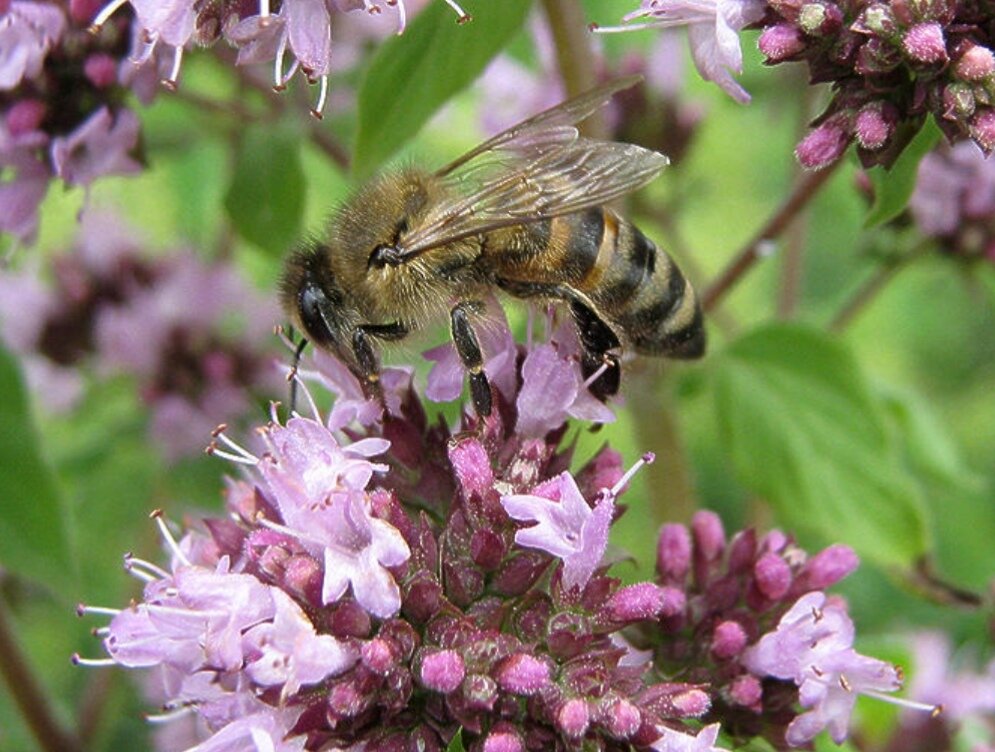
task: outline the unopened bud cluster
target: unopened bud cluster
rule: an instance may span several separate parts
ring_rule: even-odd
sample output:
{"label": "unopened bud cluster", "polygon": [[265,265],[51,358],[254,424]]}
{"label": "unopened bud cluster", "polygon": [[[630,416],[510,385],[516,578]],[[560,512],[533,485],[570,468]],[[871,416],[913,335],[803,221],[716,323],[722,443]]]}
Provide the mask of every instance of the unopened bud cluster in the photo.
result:
{"label": "unopened bud cluster", "polygon": [[812,83],[832,83],[834,93],[831,102],[796,150],[799,161],[807,168],[819,169],[838,159],[852,142],[865,166],[877,164],[890,165],[931,114],[950,142],[971,139],[987,153],[995,149],[995,57],[992,30],[995,17],[989,5],[941,0],[839,3],[828,0],[770,0],[758,46],[770,65],[794,60],[807,62]]}

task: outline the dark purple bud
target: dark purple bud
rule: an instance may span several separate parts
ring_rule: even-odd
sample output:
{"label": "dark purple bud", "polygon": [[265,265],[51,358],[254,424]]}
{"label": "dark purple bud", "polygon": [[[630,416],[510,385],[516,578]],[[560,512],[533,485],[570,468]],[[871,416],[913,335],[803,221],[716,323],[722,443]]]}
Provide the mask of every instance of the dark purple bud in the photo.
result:
{"label": "dark purple bud", "polygon": [[902,56],[898,49],[888,42],[880,38],[875,37],[870,39],[860,47],[857,57],[853,67],[860,75],[872,75],[885,73],[893,70],[902,64]]}
{"label": "dark purple bud", "polygon": [[758,707],[763,695],[762,684],[758,678],[749,674],[745,674],[736,678],[731,684],[728,689],[728,697],[733,704],[749,708]]}
{"label": "dark purple bud", "polygon": [[763,555],[756,563],[754,567],[754,575],[756,586],[762,595],[769,600],[776,601],[783,597],[788,591],[792,582],[792,574],[789,565],[777,554],[769,553]]}
{"label": "dark purple bud", "polygon": [[884,38],[891,38],[897,33],[898,25],[890,6],[883,3],[874,3],[866,8],[861,14],[853,26],[854,30],[864,34],[872,34]]}
{"label": "dark purple bud", "polygon": [[571,739],[580,739],[587,731],[590,724],[590,714],[587,701],[578,697],[567,701],[560,706],[556,715],[556,724],[559,730],[567,737]]}
{"label": "dark purple bud", "polygon": [[845,545],[836,544],[826,548],[810,559],[800,573],[799,578],[805,585],[807,590],[823,590],[835,584],[857,569],[859,565],[859,558],[853,549]]}
{"label": "dark purple bud", "polygon": [[855,122],[854,129],[855,135],[859,145],[865,149],[873,151],[882,148],[888,141],[894,132],[898,117],[898,114],[893,107],[885,103],[876,102],[867,105],[858,112]]}
{"label": "dark purple bud", "polygon": [[798,145],[795,150],[796,158],[804,168],[813,170],[822,169],[838,159],[842,156],[850,142],[850,136],[837,120],[829,120],[812,130]]}
{"label": "dark purple bud", "polygon": [[492,709],[499,695],[497,683],[489,676],[481,674],[470,674],[463,682],[462,692],[465,703],[470,708],[476,710],[488,710]]}
{"label": "dark purple bud", "polygon": [[910,28],[905,34],[902,40],[902,47],[908,57],[914,61],[925,64],[941,63],[947,60],[946,43],[942,26],[935,22],[919,23]]}
{"label": "dark purple bud", "polygon": [[313,557],[306,555],[294,555],[286,561],[283,582],[284,588],[318,608],[321,602],[321,590],[323,578],[323,569]]}
{"label": "dark purple bud", "polygon": [[803,5],[800,10],[798,20],[798,25],[803,33],[812,36],[819,37],[834,34],[841,28],[843,20],[843,14],[839,7],[832,3],[811,2]]}
{"label": "dark purple bud", "polygon": [[764,29],[758,41],[759,50],[767,58],[766,63],[778,63],[791,59],[803,51],[806,47],[804,34],[795,26],[787,23],[779,23]]}
{"label": "dark purple bud", "polygon": [[500,565],[506,552],[506,548],[500,536],[490,530],[475,530],[470,541],[470,550],[473,561],[485,571],[492,571]]}
{"label": "dark purple bud", "polygon": [[578,486],[585,498],[592,498],[600,489],[612,488],[624,474],[622,454],[606,445],[578,472],[574,476]]}
{"label": "dark purple bud", "polygon": [[534,694],[547,686],[550,681],[550,669],[547,663],[531,655],[524,653],[517,653],[502,661],[495,673],[495,678],[501,688],[518,695],[529,696]]}
{"label": "dark purple bud", "polygon": [[602,614],[609,620],[618,623],[625,623],[656,618],[663,610],[665,595],[665,589],[653,583],[645,582],[624,587],[616,591],[609,599]]}
{"label": "dark purple bud", "polygon": [[489,456],[481,443],[475,439],[453,440],[448,447],[449,458],[465,498],[474,493],[482,495],[491,489],[494,482],[494,478]]}
{"label": "dark purple bud", "polygon": [[442,650],[426,655],[422,658],[419,673],[420,683],[429,690],[446,694],[454,691],[461,685],[466,673],[466,668],[462,657],[453,650]]}
{"label": "dark purple bud", "polygon": [[328,623],[329,631],[335,636],[340,638],[353,637],[362,638],[368,636],[372,628],[371,618],[368,612],[353,600],[347,599],[339,602],[328,617]]}
{"label": "dark purple bud", "polygon": [[611,735],[619,739],[627,739],[637,732],[642,724],[642,715],[638,707],[627,699],[621,699],[611,704],[605,711],[603,723]]}
{"label": "dark purple bud", "polygon": [[995,148],[995,110],[988,108],[976,113],[971,121],[969,130],[972,138],[986,154],[990,154]]}
{"label": "dark purple bud", "polygon": [[976,101],[972,86],[961,83],[954,83],[945,87],[943,91],[944,117],[951,120],[966,120],[972,116],[975,110]]}
{"label": "dark purple bud", "polygon": [[12,136],[18,136],[38,129],[47,114],[47,108],[44,102],[34,99],[24,99],[16,102],[8,109],[5,115],[5,125]]}
{"label": "dark purple bud", "polygon": [[987,47],[971,43],[956,62],[954,70],[957,76],[968,81],[980,81],[995,73],[995,54]]}
{"label": "dark purple bud", "polygon": [[550,563],[550,559],[547,555],[537,552],[523,552],[506,561],[494,580],[493,585],[496,591],[502,595],[509,596],[516,596],[525,593],[543,573]]}
{"label": "dark purple bud", "polygon": [[723,621],[715,627],[712,638],[711,651],[717,659],[726,660],[735,657],[745,648],[748,638],[744,629],[737,621]]}
{"label": "dark purple bud", "polygon": [[751,569],[757,554],[756,532],[752,528],[736,533],[730,543],[727,567],[727,571],[731,574],[739,574],[747,572]]}
{"label": "dark purple bud", "polygon": [[87,79],[98,89],[105,89],[117,83],[118,73],[118,60],[104,53],[97,53],[88,56],[84,63],[84,73]]}
{"label": "dark purple bud", "polygon": [[657,569],[664,582],[683,582],[690,568],[691,560],[691,537],[685,525],[670,523],[662,526],[660,530],[657,547]]}
{"label": "dark purple bud", "polygon": [[403,600],[402,607],[405,616],[417,623],[424,623],[437,613],[443,602],[443,591],[440,583],[432,576],[426,574],[410,585]]}
{"label": "dark purple bud", "polygon": [[506,722],[499,722],[489,733],[483,744],[482,752],[524,752],[525,748],[521,738],[513,725]]}

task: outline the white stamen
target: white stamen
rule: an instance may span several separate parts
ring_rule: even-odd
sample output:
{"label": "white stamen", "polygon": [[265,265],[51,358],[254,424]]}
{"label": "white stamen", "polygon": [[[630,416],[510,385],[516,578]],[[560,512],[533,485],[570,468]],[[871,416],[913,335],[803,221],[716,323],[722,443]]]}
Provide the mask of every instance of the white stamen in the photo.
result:
{"label": "white stamen", "polygon": [[295,374],[294,379],[304,395],[310,407],[314,421],[321,423],[323,422],[320,411],[310,391],[298,374]]}
{"label": "white stamen", "polygon": [[594,33],[620,33],[651,28],[656,28],[667,25],[659,22],[646,22],[641,23],[613,26],[600,26],[595,24],[589,25],[589,30]]}
{"label": "white stamen", "polygon": [[190,714],[192,710],[191,706],[187,705],[182,705],[167,712],[154,714],[144,714],[143,717],[148,723],[159,724],[168,723]]}
{"label": "white stamen", "polygon": [[288,41],[288,34],[281,34],[274,62],[274,88],[279,89],[285,87],[287,79],[283,77],[283,73],[284,55],[285,55]]}
{"label": "white stamen", "polygon": [[77,615],[81,616],[88,615],[100,615],[113,617],[121,613],[121,609],[104,607],[92,606],[81,604],[77,605]]}
{"label": "white stamen", "polygon": [[943,711],[943,706],[930,704],[912,700],[906,698],[896,697],[872,690],[864,690],[861,694],[881,700],[888,703],[913,710],[931,713],[932,718],[940,715]]}
{"label": "white stamen", "polygon": [[92,630],[92,632],[95,637],[102,638],[106,637],[110,634],[110,630],[109,626],[105,626]]}
{"label": "white stamen", "polygon": [[318,119],[322,119],[323,115],[322,113],[326,103],[328,91],[328,76],[323,74],[320,78],[320,86],[318,99],[315,106],[311,111],[312,115]]}
{"label": "white stamen", "polygon": [[458,22],[463,23],[470,21],[472,17],[467,13],[453,0],[444,0],[459,16]]}
{"label": "white stamen", "polygon": [[213,456],[221,458],[232,462],[249,466],[257,466],[259,461],[254,459],[250,460],[240,455],[233,454],[219,448],[216,442],[212,442],[207,448],[207,453]]}
{"label": "white stamen", "polygon": [[183,45],[175,47],[174,51],[173,64],[167,79],[163,81],[163,85],[170,90],[176,90],[178,78],[183,56]]}
{"label": "white stamen", "polygon": [[167,571],[155,564],[146,560],[135,557],[130,553],[124,555],[124,568],[130,573],[138,577],[152,581],[160,579],[166,579],[171,576]]}
{"label": "white stamen", "polygon": [[177,542],[168,528],[160,510],[156,510],[153,514],[154,519],[166,544],[177,558],[186,566],[191,566],[191,562],[187,558],[180,548]]}
{"label": "white stamen", "polygon": [[260,17],[265,18],[269,17],[271,12],[269,0],[260,0],[259,7],[259,13]]}
{"label": "white stamen", "polygon": [[221,441],[227,446],[246,460],[250,460],[254,463],[258,462],[258,458],[229,437],[223,430],[216,433],[216,438]]}
{"label": "white stamen", "polygon": [[105,6],[93,21],[90,27],[95,31],[99,30],[108,19],[112,15],[121,7],[126,4],[129,0],[114,0],[106,6]]}
{"label": "white stamen", "polygon": [[388,5],[397,7],[398,19],[398,26],[397,35],[401,35],[404,31],[406,27],[406,9],[404,4],[404,0],[387,0]]}
{"label": "white stamen", "polygon": [[608,492],[612,497],[617,497],[621,490],[642,467],[655,461],[655,455],[651,452],[647,452],[636,462]]}
{"label": "white stamen", "polygon": [[583,382],[582,389],[587,389],[592,384],[607,370],[609,366],[608,362],[603,362],[599,368]]}
{"label": "white stamen", "polygon": [[103,659],[96,659],[84,658],[78,654],[74,653],[71,657],[71,660],[74,665],[90,667],[109,667],[117,665],[115,661],[109,658]]}

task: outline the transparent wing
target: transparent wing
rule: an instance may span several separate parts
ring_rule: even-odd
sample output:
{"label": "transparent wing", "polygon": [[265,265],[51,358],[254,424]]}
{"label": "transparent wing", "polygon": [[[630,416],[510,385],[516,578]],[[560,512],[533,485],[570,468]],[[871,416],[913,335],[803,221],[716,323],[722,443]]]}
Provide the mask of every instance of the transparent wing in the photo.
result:
{"label": "transparent wing", "polygon": [[646,184],[669,162],[664,155],[633,145],[582,138],[573,124],[585,119],[614,93],[635,83],[639,77],[629,77],[586,93],[508,129],[443,168],[436,175],[447,185],[449,198],[438,203],[400,239],[397,250],[404,256],[414,255],[457,239],[506,226],[522,224],[570,213],[609,202]]}

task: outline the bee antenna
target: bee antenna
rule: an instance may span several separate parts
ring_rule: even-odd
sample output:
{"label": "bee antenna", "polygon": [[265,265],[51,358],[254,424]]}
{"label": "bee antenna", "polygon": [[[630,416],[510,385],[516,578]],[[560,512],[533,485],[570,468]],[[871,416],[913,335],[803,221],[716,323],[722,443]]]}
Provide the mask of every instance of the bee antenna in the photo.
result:
{"label": "bee antenna", "polygon": [[288,417],[292,416],[296,409],[297,390],[298,390],[297,372],[303,351],[308,344],[308,340],[302,337],[295,349],[291,368],[287,378],[290,382],[290,392],[288,412]]}

